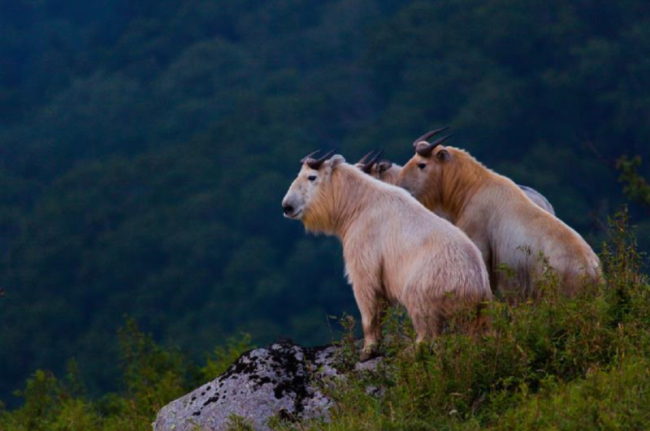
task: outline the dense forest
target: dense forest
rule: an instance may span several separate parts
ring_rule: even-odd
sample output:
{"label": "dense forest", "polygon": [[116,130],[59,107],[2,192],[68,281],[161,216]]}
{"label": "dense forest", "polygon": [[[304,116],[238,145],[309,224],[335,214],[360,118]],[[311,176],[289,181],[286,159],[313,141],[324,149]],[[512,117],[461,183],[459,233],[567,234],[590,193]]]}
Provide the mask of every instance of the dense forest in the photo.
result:
{"label": "dense forest", "polygon": [[129,316],[164,346],[177,346],[188,355],[199,359],[232,335],[247,331],[259,345],[282,335],[307,344],[328,342],[334,329],[327,316],[357,312],[350,288],[345,284],[339,245],[333,239],[307,237],[299,224],[283,220],[280,201],[306,152],[335,147],[351,161],[379,146],[396,162],[404,162],[412,155],[411,141],[430,128],[450,124],[456,133],[453,144],[466,149],[490,167],[542,192],[554,205],[559,217],[581,232],[597,250],[605,235],[608,216],[628,201],[642,249],[650,249],[650,217],[619,180],[626,167],[649,177],[648,164],[615,163],[622,156],[650,157],[650,8],[645,0],[600,1],[437,0],[432,2],[383,0],[264,1],[256,0],[146,0],[30,1],[0,0],[0,285],[6,293],[0,300],[0,401],[15,403],[12,394],[37,367],[62,372],[73,357],[92,394],[115,389],[118,370],[117,330]]}

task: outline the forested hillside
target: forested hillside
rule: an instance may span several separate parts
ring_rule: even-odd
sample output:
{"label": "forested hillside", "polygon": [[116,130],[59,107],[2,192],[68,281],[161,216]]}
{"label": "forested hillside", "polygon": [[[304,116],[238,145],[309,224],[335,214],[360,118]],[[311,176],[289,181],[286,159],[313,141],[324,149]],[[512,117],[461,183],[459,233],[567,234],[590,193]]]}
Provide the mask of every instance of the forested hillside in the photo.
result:
{"label": "forested hillside", "polygon": [[[465,148],[490,167],[544,193],[561,217],[599,247],[609,215],[625,201],[613,161],[623,154],[650,157],[650,8],[646,1],[479,0],[415,2],[389,0],[273,1],[162,0],[0,1],[0,285],[7,293],[0,300],[0,400],[11,401],[10,392],[38,367],[60,371],[73,356],[92,391],[115,388],[117,329],[129,315],[162,344],[177,346],[199,358],[230,335],[246,330],[260,344],[282,335],[303,343],[323,343],[331,338],[326,316],[356,311],[350,288],[345,284],[339,246],[335,240],[305,236],[301,225],[282,219],[280,201],[299,166],[298,159],[314,149],[336,147],[352,161],[372,148],[383,147],[392,160],[404,163],[412,154],[411,140],[433,127],[451,124],[456,134],[453,144]],[[642,248],[650,248],[650,224],[647,209],[631,207]],[[640,171],[650,175],[647,162]]]}

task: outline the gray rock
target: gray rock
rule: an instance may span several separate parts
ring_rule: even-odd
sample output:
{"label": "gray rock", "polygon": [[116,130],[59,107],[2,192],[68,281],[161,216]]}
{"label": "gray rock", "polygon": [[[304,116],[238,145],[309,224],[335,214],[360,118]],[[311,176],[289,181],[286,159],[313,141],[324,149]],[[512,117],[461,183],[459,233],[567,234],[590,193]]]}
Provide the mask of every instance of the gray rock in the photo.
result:
{"label": "gray rock", "polygon": [[[340,347],[330,346],[315,348],[304,348],[289,342],[273,344],[267,348],[256,349],[243,354],[223,375],[165,406],[158,414],[153,426],[155,431],[216,431],[227,430],[233,414],[243,418],[257,430],[268,430],[267,422],[273,417],[291,420],[297,419],[326,418],[332,403],[321,391],[322,385],[327,379],[340,378],[340,373],[333,367]],[[359,370],[375,368],[380,358],[356,365]]]}

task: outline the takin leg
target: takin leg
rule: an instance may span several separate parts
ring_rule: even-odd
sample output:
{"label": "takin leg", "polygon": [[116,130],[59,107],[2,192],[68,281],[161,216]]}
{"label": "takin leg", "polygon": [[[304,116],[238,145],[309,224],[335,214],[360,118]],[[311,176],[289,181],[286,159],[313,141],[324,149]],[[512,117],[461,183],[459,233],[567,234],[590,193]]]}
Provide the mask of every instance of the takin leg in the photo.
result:
{"label": "takin leg", "polygon": [[[480,293],[461,298],[453,294],[449,294],[426,301],[422,301],[408,310],[417,335],[416,344],[433,341],[445,330],[449,330],[455,333],[461,333],[473,336],[479,336],[488,332],[491,327],[490,317],[486,312],[486,301],[492,299],[490,294],[485,295]],[[427,304],[424,308],[422,304]]]}
{"label": "takin leg", "polygon": [[405,349],[404,354],[410,357],[419,357],[425,350],[429,348],[426,343],[433,342],[442,332],[444,325],[444,320],[440,314],[429,311],[430,312],[421,313],[417,310],[409,311],[409,315],[416,333],[416,344],[408,347]]}
{"label": "takin leg", "polygon": [[362,325],[364,336],[364,347],[360,359],[362,363],[376,356],[379,342],[381,338],[381,315],[386,303],[379,297],[373,289],[365,288],[361,288],[355,285],[354,290],[355,298],[362,317]]}
{"label": "takin leg", "polygon": [[431,306],[423,308],[421,304],[408,310],[412,322],[417,335],[416,343],[419,344],[425,341],[432,341],[440,335],[444,326],[444,317],[437,311],[438,307],[432,304],[428,304]]}

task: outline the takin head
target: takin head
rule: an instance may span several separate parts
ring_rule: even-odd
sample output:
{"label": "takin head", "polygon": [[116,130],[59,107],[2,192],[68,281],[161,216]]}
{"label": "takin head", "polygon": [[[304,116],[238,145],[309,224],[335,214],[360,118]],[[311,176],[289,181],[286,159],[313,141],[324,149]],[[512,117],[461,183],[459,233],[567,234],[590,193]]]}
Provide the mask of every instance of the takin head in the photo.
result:
{"label": "takin head", "polygon": [[417,199],[421,201],[426,197],[437,196],[441,195],[441,190],[436,190],[436,187],[442,187],[442,173],[443,169],[452,159],[452,153],[445,147],[440,144],[452,136],[451,134],[442,137],[430,143],[427,139],[449,128],[445,127],[427,133],[416,140],[413,144],[416,154],[403,166],[396,184],[409,192]]}
{"label": "takin head", "polygon": [[305,217],[318,206],[315,202],[319,201],[321,196],[331,181],[332,172],[334,168],[346,160],[340,155],[334,155],[335,149],[316,159],[312,158],[318,151],[312,153],[301,159],[302,167],[297,177],[292,183],[282,202],[284,217],[294,220],[301,220],[305,223]]}

